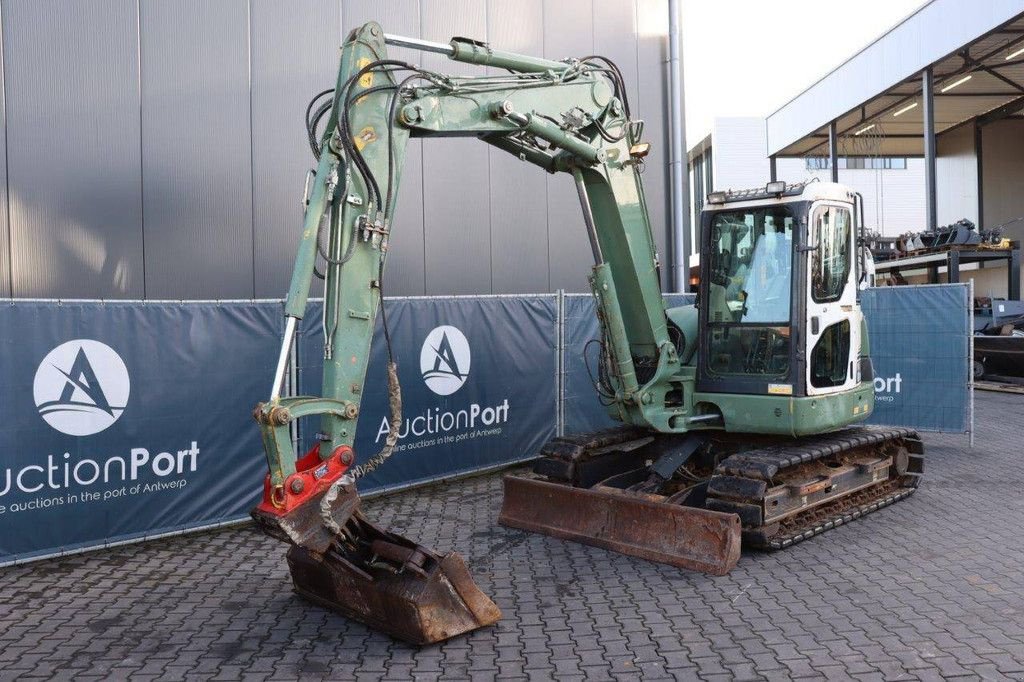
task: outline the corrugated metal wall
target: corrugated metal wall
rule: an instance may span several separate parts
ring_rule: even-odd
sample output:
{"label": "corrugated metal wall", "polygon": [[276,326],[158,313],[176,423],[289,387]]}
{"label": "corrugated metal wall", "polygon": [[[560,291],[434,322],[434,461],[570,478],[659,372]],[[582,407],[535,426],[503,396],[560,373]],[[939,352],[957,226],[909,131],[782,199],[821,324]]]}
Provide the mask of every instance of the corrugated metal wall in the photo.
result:
{"label": "corrugated metal wall", "polygon": [[[839,169],[839,182],[862,194],[864,201],[864,218],[867,229],[877,231],[884,236],[897,236],[909,231],[919,231],[925,229],[924,159],[911,157],[906,159],[906,169]],[[790,182],[797,182],[817,178],[822,181],[829,181],[830,170],[808,170],[804,158],[780,158],[777,162],[778,178]]]}
{"label": "corrugated metal wall", "polygon": [[965,125],[937,137],[936,177],[937,191],[937,224],[946,225],[963,218],[978,223],[978,199],[977,156],[975,150],[975,125]]}
{"label": "corrugated metal wall", "polygon": [[[508,49],[555,58],[596,53],[614,58],[626,74],[635,115],[644,118],[653,148],[644,176],[654,229],[664,260],[668,195],[666,106],[667,0],[231,0],[94,0],[71,3],[55,0],[2,0],[2,155],[0,191],[0,296],[84,298],[237,298],[282,296],[286,289],[301,219],[299,201],[305,173],[312,163],[301,119],[310,96],[334,83],[339,42],[350,29],[374,18],[390,32],[441,41],[466,34]],[[557,289],[585,290],[590,254],[570,178],[548,175],[476,140],[430,140],[411,143],[404,169],[388,277],[388,294],[527,293]],[[427,66],[471,74],[472,68],[434,56],[394,49],[394,53]]]}
{"label": "corrugated metal wall", "polygon": [[714,147],[714,185],[716,189],[743,189],[763,186],[770,178],[770,166],[766,151],[765,123],[763,118],[753,117],[717,117],[713,120],[712,133],[712,140]]}

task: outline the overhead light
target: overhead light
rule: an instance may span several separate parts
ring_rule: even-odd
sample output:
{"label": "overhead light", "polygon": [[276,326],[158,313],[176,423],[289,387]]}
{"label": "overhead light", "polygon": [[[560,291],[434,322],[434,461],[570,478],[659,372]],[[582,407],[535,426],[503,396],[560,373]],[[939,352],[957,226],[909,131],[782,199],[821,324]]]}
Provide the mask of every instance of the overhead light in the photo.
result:
{"label": "overhead light", "polygon": [[896,117],[918,106],[918,102],[914,102],[900,109],[893,113],[893,116]]}
{"label": "overhead light", "polygon": [[725,202],[726,198],[726,192],[720,191],[718,192],[712,192],[707,195],[707,202],[711,204],[720,204]]}
{"label": "overhead light", "polygon": [[1005,57],[1005,60],[1009,60],[1021,55],[1024,54],[1024,47],[1020,47],[1020,48],[1013,52],[1009,54]]}
{"label": "overhead light", "polygon": [[876,124],[871,124],[854,132],[854,135],[857,136],[872,129],[876,127]]}
{"label": "overhead light", "polygon": [[973,77],[969,74],[941,88],[941,92],[944,93],[968,81]]}
{"label": "overhead light", "polygon": [[768,183],[767,182],[765,190],[767,194],[783,194],[786,190],[786,181],[772,181]]}

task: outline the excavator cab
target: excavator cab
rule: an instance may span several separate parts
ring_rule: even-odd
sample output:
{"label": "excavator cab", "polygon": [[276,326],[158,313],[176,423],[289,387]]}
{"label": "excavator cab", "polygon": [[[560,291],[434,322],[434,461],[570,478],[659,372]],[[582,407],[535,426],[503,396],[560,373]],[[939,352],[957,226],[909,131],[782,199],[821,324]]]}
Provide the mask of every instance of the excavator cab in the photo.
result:
{"label": "excavator cab", "polygon": [[[858,302],[863,265],[854,222],[859,198],[843,185],[816,182],[772,188],[780,191],[718,192],[711,194],[701,224],[701,271],[698,312],[701,353],[697,368],[696,390],[711,394],[783,395],[802,398],[851,392],[873,379],[869,356],[861,350],[866,334]],[[851,410],[847,424],[862,420],[874,405],[870,391],[861,405]],[[796,431],[819,431],[817,425],[797,426]]]}

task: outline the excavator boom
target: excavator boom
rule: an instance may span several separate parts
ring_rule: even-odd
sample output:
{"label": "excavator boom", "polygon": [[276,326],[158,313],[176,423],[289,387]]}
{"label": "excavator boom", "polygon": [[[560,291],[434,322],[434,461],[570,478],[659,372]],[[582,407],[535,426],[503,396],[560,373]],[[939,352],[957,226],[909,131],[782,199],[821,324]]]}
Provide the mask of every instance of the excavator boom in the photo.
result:
{"label": "excavator boom", "polygon": [[[654,362],[670,344],[658,280],[658,264],[638,171],[648,147],[641,140],[642,126],[630,121],[622,78],[612,63],[595,59],[554,61],[499,51],[471,40],[455,38],[447,45],[387,35],[372,22],[351,33],[343,47],[337,84],[315,116],[328,116],[325,131],[312,145],[319,160],[308,195],[302,235],[286,304],[286,333],[270,400],[256,407],[269,467],[263,501],[252,514],[265,532],[292,545],[288,558],[297,592],[413,643],[428,643],[495,622],[501,612],[474,584],[458,555],[442,556],[371,524],[360,514],[355,480],[388,459],[395,444],[393,434],[378,455],[358,463],[353,447],[373,331],[385,287],[384,265],[394,226],[394,211],[406,143],[410,137],[473,136],[550,172],[571,173],[584,206],[589,237],[597,262],[594,285],[602,292],[602,319],[618,349],[617,375],[623,377],[623,418],[642,423],[633,396],[639,388],[635,357]],[[282,378],[297,321],[305,315],[312,279],[321,266],[324,285],[324,397],[280,396]],[[386,57],[386,43],[445,53],[450,59],[505,69],[505,74],[461,79]],[[290,423],[312,415],[321,418],[319,443],[301,458],[292,448]],[[388,374],[392,435],[402,420],[400,388],[388,338]]]}

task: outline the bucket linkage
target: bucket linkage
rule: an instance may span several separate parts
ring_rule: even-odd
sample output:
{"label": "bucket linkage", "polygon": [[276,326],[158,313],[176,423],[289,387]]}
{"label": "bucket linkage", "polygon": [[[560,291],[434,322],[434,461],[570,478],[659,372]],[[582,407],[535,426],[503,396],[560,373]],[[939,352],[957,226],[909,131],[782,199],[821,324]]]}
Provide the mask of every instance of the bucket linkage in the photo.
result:
{"label": "bucket linkage", "polygon": [[[333,468],[331,457],[327,463],[329,472],[338,473],[328,485],[320,484],[314,493],[295,504],[275,499],[269,487],[263,502],[250,513],[264,533],[290,544],[287,558],[295,591],[307,599],[409,643],[420,645],[442,641],[466,632],[495,623],[502,615],[497,606],[476,586],[461,556],[454,552],[442,556],[402,536],[377,527],[363,516],[355,481],[341,467]],[[310,467],[323,468],[315,449],[301,460],[297,476],[310,476]],[[351,451],[347,449],[338,456],[351,462]]]}

